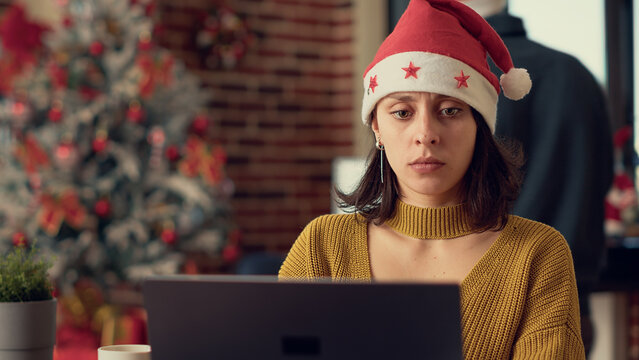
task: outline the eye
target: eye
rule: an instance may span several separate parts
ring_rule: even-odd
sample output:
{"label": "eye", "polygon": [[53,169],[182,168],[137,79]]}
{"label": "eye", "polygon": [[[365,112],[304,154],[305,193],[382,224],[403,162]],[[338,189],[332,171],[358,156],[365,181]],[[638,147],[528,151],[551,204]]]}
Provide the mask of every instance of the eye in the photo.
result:
{"label": "eye", "polygon": [[409,111],[405,110],[396,110],[398,111],[394,111],[390,114],[394,115],[392,116],[399,120],[404,120],[409,118],[411,114]]}
{"label": "eye", "polygon": [[450,107],[452,108],[445,108],[440,111],[440,114],[445,117],[453,117],[459,114],[460,111],[461,113],[461,110],[462,109]]}

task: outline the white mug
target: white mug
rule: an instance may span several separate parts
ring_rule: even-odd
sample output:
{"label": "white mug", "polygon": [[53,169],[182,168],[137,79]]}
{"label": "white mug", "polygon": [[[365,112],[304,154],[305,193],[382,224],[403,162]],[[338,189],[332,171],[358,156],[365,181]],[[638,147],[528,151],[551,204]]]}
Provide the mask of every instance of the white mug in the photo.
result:
{"label": "white mug", "polygon": [[98,360],[151,360],[151,349],[149,345],[110,345],[98,348]]}

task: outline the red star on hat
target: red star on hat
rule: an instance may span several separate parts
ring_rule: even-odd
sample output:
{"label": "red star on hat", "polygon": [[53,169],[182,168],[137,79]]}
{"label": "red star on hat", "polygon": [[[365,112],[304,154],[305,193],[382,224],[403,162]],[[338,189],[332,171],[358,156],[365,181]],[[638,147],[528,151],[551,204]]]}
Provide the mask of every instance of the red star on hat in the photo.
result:
{"label": "red star on hat", "polygon": [[375,89],[378,85],[377,80],[377,75],[373,76],[375,77],[370,77],[369,90],[370,88],[373,92],[374,94]]}
{"label": "red star on hat", "polygon": [[411,61],[408,67],[402,68],[405,72],[406,71],[405,79],[406,79],[412,76],[413,77],[417,79],[417,71],[422,68],[420,67],[416,67]]}
{"label": "red star on hat", "polygon": [[468,80],[470,76],[465,76],[462,69],[460,76],[454,78],[458,81],[457,88],[461,88],[462,86],[468,88],[467,80]]}

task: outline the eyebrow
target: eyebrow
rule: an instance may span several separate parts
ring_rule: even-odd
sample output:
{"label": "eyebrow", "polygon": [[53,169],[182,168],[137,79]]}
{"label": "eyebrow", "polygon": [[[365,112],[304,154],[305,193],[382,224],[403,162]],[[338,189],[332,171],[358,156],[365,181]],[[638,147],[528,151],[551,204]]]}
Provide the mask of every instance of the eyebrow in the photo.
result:
{"label": "eyebrow", "polygon": [[415,100],[415,97],[413,95],[407,94],[400,94],[396,95],[390,94],[392,95],[388,95],[388,97],[396,100],[403,101],[410,101]]}
{"label": "eyebrow", "polygon": [[[399,93],[395,94],[391,94],[386,97],[391,98],[400,101],[415,101],[416,99],[415,95],[404,93]],[[455,99],[454,97],[446,95],[440,94],[435,94],[436,96],[436,100],[443,99]]]}

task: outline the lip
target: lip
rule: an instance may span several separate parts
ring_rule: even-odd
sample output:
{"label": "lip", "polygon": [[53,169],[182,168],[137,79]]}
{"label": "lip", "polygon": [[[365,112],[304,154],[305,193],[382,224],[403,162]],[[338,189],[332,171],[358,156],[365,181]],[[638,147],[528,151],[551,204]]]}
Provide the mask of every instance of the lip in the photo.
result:
{"label": "lip", "polygon": [[445,164],[444,162],[434,157],[430,156],[428,157],[420,157],[410,162],[409,165],[413,170],[419,173],[431,173],[443,167]]}

